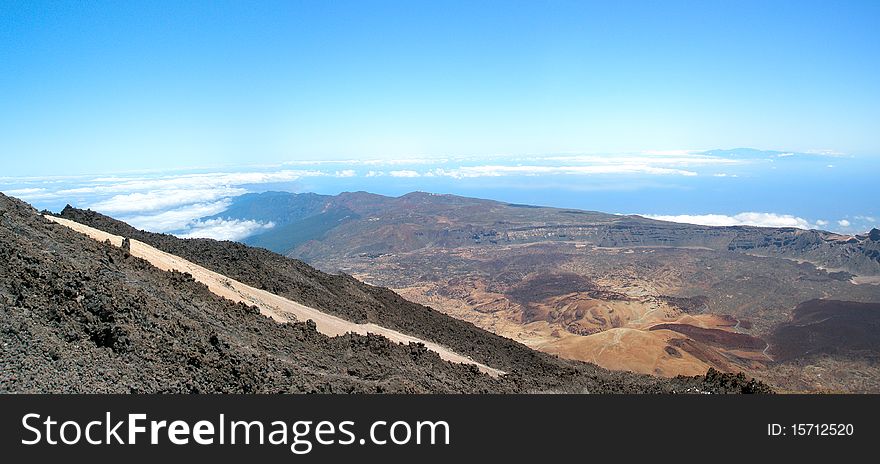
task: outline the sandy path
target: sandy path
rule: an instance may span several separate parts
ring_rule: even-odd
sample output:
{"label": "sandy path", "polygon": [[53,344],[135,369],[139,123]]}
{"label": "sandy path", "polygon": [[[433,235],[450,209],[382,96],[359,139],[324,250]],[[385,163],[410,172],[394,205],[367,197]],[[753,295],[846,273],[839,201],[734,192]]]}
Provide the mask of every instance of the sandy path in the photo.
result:
{"label": "sandy path", "polygon": [[[299,321],[313,320],[318,331],[328,336],[338,336],[349,332],[364,335],[371,333],[381,335],[394,342],[404,343],[415,342],[422,343],[446,361],[476,365],[481,371],[493,376],[498,376],[504,372],[476,362],[436,343],[424,340],[371,323],[365,324],[357,324],[287,299],[266,291],[249,286],[136,240],[131,239],[131,255],[147,260],[156,267],[166,271],[175,270],[191,274],[195,280],[208,286],[209,290],[217,295],[235,302],[241,302],[258,307],[263,314],[281,322],[292,321],[291,314]],[[121,247],[123,238],[70,220],[47,215],[46,218],[102,242],[109,240],[114,246]]]}

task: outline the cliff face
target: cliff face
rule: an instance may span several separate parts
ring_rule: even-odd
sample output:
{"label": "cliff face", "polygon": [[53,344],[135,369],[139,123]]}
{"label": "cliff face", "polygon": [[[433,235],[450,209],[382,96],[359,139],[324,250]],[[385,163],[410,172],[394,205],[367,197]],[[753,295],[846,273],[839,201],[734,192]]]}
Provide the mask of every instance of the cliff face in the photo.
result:
{"label": "cliff face", "polygon": [[710,227],[642,220],[618,222],[599,233],[598,246],[699,246],[719,250],[725,250],[808,261],[826,268],[845,270],[855,274],[880,275],[880,241],[871,238],[871,234],[880,235],[875,229],[870,234],[851,237],[820,231],[789,228],[764,228],[740,226],[728,227]]}
{"label": "cliff face", "polygon": [[861,275],[880,275],[880,241],[870,238],[875,229],[867,235],[845,236],[812,230],[770,229],[769,231],[761,230],[752,230],[741,233],[728,247],[731,251],[743,251],[766,255],[807,261],[831,269],[838,269]]}

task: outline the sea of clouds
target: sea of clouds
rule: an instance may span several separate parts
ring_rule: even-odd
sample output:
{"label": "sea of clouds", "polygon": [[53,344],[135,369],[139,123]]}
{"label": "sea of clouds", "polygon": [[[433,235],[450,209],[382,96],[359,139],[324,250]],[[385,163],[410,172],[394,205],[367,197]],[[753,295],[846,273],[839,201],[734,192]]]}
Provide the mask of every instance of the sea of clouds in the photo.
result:
{"label": "sea of clouds", "polygon": [[[275,227],[271,222],[223,218],[222,214],[238,195],[275,189],[302,191],[318,185],[329,192],[338,184],[340,189],[355,186],[360,182],[409,182],[443,181],[453,191],[456,182],[508,178],[525,185],[539,180],[547,185],[564,178],[566,188],[585,190],[592,188],[620,188],[653,178],[682,179],[701,177],[735,179],[745,170],[766,167],[776,159],[789,159],[794,153],[765,152],[760,156],[745,157],[694,151],[679,150],[606,155],[574,154],[511,157],[507,156],[443,158],[419,157],[400,159],[369,159],[302,161],[219,170],[119,173],[111,175],[16,178],[0,178],[0,191],[32,203],[36,207],[58,211],[66,204],[90,209],[115,217],[145,230],[173,233],[181,237],[202,237],[230,240],[238,240]],[[873,216],[858,216],[851,218],[804,218],[781,212],[751,212],[732,214],[653,214],[643,211],[643,216],[662,220],[716,226],[743,225],[775,227],[830,228],[844,232],[876,222]],[[590,180],[598,178],[605,180],[590,187]]]}

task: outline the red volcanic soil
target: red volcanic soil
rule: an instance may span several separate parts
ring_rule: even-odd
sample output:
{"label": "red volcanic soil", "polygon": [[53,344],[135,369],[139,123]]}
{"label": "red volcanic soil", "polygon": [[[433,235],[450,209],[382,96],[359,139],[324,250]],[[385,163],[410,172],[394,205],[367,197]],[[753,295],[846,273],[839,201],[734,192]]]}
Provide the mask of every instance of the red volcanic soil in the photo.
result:
{"label": "red volcanic soil", "polygon": [[668,324],[659,324],[651,327],[650,330],[671,330],[685,335],[696,341],[721,348],[732,349],[755,349],[760,350],[765,348],[767,344],[761,339],[745,334],[726,331],[725,330],[704,328],[686,324],[666,323]]}
{"label": "red volcanic soil", "polygon": [[721,369],[727,371],[739,370],[723,355],[717,350],[713,348],[689,338],[677,338],[669,340],[669,346],[666,347],[666,352],[672,355],[672,351],[677,348],[684,351],[707,364]]}
{"label": "red volcanic soil", "polygon": [[770,341],[770,354],[778,361],[785,361],[820,354],[856,355],[860,357],[875,357],[880,355],[880,304],[818,299],[802,303],[795,308],[791,322],[779,326],[774,332]]}

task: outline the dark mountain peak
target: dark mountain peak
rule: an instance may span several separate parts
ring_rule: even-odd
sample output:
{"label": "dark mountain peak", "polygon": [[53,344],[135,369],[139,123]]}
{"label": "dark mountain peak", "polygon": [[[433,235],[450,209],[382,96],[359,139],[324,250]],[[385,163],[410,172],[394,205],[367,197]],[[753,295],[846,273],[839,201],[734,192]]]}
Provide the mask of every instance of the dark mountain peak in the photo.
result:
{"label": "dark mountain peak", "polygon": [[876,228],[872,228],[868,235],[868,238],[873,241],[880,241],[880,231]]}

